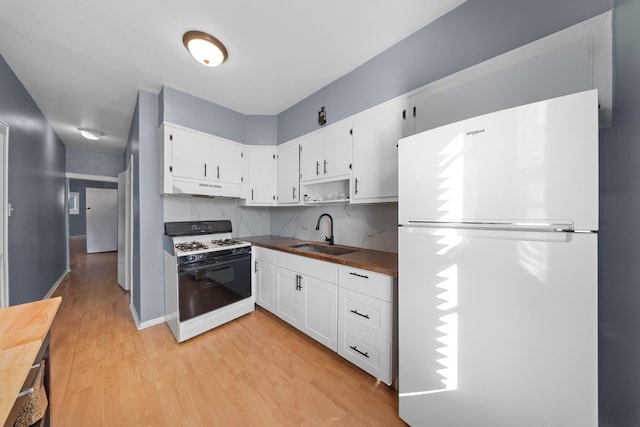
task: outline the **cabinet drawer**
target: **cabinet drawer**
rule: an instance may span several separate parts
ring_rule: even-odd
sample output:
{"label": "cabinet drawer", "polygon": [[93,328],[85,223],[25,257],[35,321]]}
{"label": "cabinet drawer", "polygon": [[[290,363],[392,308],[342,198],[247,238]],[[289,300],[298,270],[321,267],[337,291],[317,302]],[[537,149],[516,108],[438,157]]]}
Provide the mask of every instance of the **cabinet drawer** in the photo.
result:
{"label": "cabinet drawer", "polygon": [[352,267],[344,266],[339,266],[338,270],[339,278],[339,286],[345,288],[371,296],[388,302],[392,302],[393,280],[391,276]]}
{"label": "cabinet drawer", "polygon": [[391,331],[391,303],[362,294],[349,289],[339,288],[339,320],[352,327],[358,330],[374,337],[386,343],[390,343]]}
{"label": "cabinet drawer", "polygon": [[255,260],[265,262],[271,264],[275,264],[275,251],[270,249],[262,248],[264,247],[253,246],[254,256],[255,256]]}
{"label": "cabinet drawer", "polygon": [[343,322],[339,322],[338,345],[338,352],[340,355],[376,378],[389,385],[391,384],[391,346],[365,334],[347,325]]}
{"label": "cabinet drawer", "polygon": [[313,277],[335,284],[338,282],[338,266],[333,263],[317,260],[302,256],[294,255],[283,252],[277,251],[275,255],[276,260],[275,265],[286,268],[290,270],[299,272],[300,274]]}

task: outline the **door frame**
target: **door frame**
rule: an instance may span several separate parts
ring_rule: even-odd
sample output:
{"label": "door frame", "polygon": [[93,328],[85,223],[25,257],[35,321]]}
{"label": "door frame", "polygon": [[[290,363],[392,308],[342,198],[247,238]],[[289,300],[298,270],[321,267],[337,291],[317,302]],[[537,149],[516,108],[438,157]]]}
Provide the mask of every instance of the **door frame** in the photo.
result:
{"label": "door frame", "polygon": [[134,265],[134,256],[133,252],[134,248],[134,211],[133,207],[134,197],[134,155],[130,154],[127,164],[128,178],[128,189],[127,193],[128,199],[128,208],[125,214],[125,244],[126,248],[125,251],[126,257],[125,264],[126,268],[125,275],[125,279],[128,283],[128,289],[130,296],[130,307],[135,314],[134,305],[134,285],[133,281]]}
{"label": "door frame", "polygon": [[107,176],[86,174],[69,172],[65,172],[65,177],[67,180],[65,199],[66,234],[67,256],[67,271],[71,272],[70,259],[70,253],[69,240],[70,236],[69,223],[69,216],[68,201],[70,189],[70,180],[83,180],[105,182],[118,183],[117,177],[113,177]]}
{"label": "door frame", "polygon": [[0,308],[9,307],[8,257],[8,217],[9,213],[8,196],[8,155],[9,133],[9,126],[4,122],[0,120],[0,202],[2,207],[0,209],[0,227],[2,227],[2,236],[0,243]]}

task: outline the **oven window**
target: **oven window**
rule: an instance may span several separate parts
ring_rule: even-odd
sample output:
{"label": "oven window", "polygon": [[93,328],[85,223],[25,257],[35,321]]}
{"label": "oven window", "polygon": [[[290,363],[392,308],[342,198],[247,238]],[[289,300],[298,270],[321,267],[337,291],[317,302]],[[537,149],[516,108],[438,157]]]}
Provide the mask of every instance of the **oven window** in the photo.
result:
{"label": "oven window", "polygon": [[241,259],[209,265],[182,269],[179,274],[179,303],[180,321],[184,321],[231,304],[251,296],[251,269],[250,255]]}

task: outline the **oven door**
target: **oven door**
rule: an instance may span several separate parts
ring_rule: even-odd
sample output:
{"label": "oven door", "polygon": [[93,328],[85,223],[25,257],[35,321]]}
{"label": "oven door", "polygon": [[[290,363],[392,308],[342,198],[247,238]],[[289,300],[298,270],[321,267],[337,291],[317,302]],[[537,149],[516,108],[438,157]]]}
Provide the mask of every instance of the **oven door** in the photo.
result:
{"label": "oven door", "polygon": [[241,254],[220,258],[214,262],[210,261],[186,265],[180,265],[178,271],[179,305],[179,320],[182,322],[234,303],[251,296],[251,254]]}

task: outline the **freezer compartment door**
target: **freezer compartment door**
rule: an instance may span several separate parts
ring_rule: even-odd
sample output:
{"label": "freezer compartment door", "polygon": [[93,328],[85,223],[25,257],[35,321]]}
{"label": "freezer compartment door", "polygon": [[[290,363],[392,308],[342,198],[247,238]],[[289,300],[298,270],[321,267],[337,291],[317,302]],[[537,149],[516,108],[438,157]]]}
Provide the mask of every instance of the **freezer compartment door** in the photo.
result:
{"label": "freezer compartment door", "polygon": [[399,224],[407,224],[412,220],[533,222],[572,223],[575,230],[598,230],[598,115],[597,92],[593,90],[492,113],[434,129],[399,140]]}
{"label": "freezer compartment door", "polygon": [[539,232],[516,232],[399,227],[399,365],[400,417],[411,425],[481,427],[598,426],[597,374],[597,234]]}

